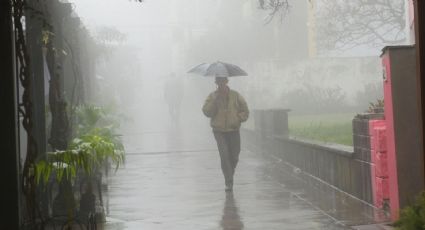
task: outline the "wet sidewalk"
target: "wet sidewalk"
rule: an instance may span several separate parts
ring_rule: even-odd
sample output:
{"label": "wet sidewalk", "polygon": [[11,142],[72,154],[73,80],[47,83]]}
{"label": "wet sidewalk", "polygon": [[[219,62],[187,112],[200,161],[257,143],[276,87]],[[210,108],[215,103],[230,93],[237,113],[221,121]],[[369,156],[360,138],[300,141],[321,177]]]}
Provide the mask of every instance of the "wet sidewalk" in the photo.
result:
{"label": "wet sidewalk", "polygon": [[303,192],[297,179],[289,175],[280,174],[278,181],[272,174],[273,168],[280,167],[274,159],[266,157],[258,153],[242,150],[235,176],[234,189],[233,193],[225,193],[219,157],[211,131],[207,129],[200,129],[196,132],[177,132],[172,129],[163,131],[154,130],[124,135],[127,152],[125,167],[118,170],[116,174],[110,176],[107,190],[104,196],[105,204],[107,211],[107,222],[103,229],[130,229],[161,230],[167,229],[182,230],[194,229],[198,230],[239,229],[255,230],[260,229],[348,229],[348,228],[316,208],[301,196]]}
{"label": "wet sidewalk", "polygon": [[[186,116],[182,116],[179,123],[169,119],[167,110],[149,107],[147,102],[144,111],[134,124],[129,124],[122,129],[127,131],[122,133],[127,156],[125,166],[109,176],[107,189],[103,193],[104,206],[107,213],[107,222],[102,228],[106,230],[121,230],[125,229],[136,230],[242,230],[321,229],[325,230],[354,229],[380,229],[364,226],[374,223],[374,211],[367,205],[346,195],[314,183],[310,184],[283,161],[274,157],[270,154],[242,149],[235,175],[233,193],[226,193],[216,144],[207,119],[198,110],[186,111]],[[248,144],[242,135],[242,147]]]}

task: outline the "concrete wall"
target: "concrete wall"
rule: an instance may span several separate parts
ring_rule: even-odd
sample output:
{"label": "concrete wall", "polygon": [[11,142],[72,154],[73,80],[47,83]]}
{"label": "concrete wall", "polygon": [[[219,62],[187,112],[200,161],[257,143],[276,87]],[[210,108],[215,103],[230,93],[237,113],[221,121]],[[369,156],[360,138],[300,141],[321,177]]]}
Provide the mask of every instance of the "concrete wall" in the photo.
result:
{"label": "concrete wall", "polygon": [[396,220],[400,209],[411,203],[424,187],[424,178],[423,157],[420,150],[417,110],[418,105],[415,101],[415,78],[408,78],[415,75],[410,72],[415,68],[400,67],[396,63],[407,61],[414,66],[412,48],[397,48],[389,53],[394,52],[394,58],[388,58],[385,82],[386,94],[391,93],[392,97],[385,96],[385,119],[383,114],[369,114],[357,115],[353,120],[353,147],[291,138],[289,134],[287,110],[282,109],[254,111],[254,129],[243,129],[242,134],[246,148],[256,152],[272,155],[308,177],[313,183],[324,184],[334,189],[348,194],[380,210],[390,211],[392,219]]}
{"label": "concrete wall", "polygon": [[[371,168],[370,161],[365,161],[363,156],[355,154],[353,147],[335,144],[331,144],[290,138],[287,131],[283,131],[278,128],[279,124],[287,124],[287,116],[283,115],[289,110],[283,110],[275,112],[279,110],[262,110],[260,111],[254,111],[255,126],[254,130],[243,129],[242,135],[245,140],[245,147],[253,151],[271,154],[297,168],[311,177],[311,179],[328,185],[351,195],[367,203],[372,205],[373,201],[371,183]],[[364,132],[368,133],[368,128],[366,127]],[[285,135],[280,134],[285,133]]]}

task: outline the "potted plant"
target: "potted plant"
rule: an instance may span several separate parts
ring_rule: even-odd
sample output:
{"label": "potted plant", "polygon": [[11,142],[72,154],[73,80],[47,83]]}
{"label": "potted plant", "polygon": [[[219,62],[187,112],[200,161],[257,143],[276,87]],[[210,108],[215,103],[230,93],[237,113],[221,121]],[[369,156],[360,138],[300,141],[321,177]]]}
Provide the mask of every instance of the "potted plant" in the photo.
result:
{"label": "potted plant", "polygon": [[[47,153],[44,158],[38,160],[36,164],[35,171],[36,180],[37,184],[42,183],[46,184],[54,178],[59,186],[61,196],[55,197],[55,203],[64,204],[62,210],[53,205],[54,214],[61,215],[66,215],[70,218],[76,215],[74,211],[76,206],[72,199],[68,199],[70,195],[65,196],[65,190],[72,193],[72,189],[71,184],[85,185],[85,189],[81,192],[80,207],[78,215],[84,219],[91,214],[96,213],[95,201],[96,197],[93,192],[94,185],[99,184],[103,170],[108,168],[104,166],[111,164],[115,166],[116,171],[124,161],[124,147],[121,141],[120,136],[116,134],[114,126],[111,125],[107,126],[100,122],[105,116],[100,107],[88,106],[78,108],[78,121],[75,136],[70,143],[67,149],[62,151],[57,150]],[[102,199],[100,194],[98,199]]]}
{"label": "potted plant", "polygon": [[384,113],[384,99],[376,99],[378,100],[374,103],[375,102],[370,102],[369,105],[367,112],[370,113]]}

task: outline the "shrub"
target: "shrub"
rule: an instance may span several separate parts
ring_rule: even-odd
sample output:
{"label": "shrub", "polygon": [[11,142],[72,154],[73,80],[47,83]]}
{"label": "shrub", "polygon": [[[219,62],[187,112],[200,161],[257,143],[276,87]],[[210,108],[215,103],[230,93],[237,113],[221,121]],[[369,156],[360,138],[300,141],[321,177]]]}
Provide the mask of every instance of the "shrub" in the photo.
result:
{"label": "shrub", "polygon": [[401,210],[399,220],[394,223],[394,225],[396,229],[403,230],[416,230],[425,229],[425,192],[422,192],[417,198],[415,203]]}

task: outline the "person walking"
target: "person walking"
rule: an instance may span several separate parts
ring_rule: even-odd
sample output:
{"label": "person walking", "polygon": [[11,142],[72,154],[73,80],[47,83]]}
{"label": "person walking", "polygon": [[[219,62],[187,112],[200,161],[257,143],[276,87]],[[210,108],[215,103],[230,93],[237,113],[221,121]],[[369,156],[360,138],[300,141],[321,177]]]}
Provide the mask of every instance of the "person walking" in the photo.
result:
{"label": "person walking", "polygon": [[169,114],[172,121],[177,125],[179,124],[180,120],[180,112],[181,104],[183,96],[184,89],[183,88],[184,86],[181,78],[180,80],[175,73],[171,73],[171,74],[165,83],[164,88],[164,97],[168,106]]}
{"label": "person walking", "polygon": [[233,189],[233,180],[235,171],[239,158],[240,148],[241,150],[240,134],[239,130],[242,122],[245,122],[249,116],[249,110],[245,99],[237,91],[233,90],[228,87],[228,77],[216,77],[215,82],[217,86],[217,90],[209,94],[202,108],[203,113],[210,118],[210,122],[217,145],[221,161],[221,167],[225,181],[225,191],[230,193]]}

